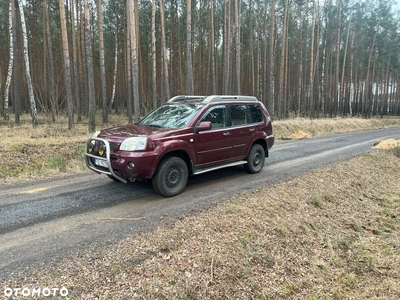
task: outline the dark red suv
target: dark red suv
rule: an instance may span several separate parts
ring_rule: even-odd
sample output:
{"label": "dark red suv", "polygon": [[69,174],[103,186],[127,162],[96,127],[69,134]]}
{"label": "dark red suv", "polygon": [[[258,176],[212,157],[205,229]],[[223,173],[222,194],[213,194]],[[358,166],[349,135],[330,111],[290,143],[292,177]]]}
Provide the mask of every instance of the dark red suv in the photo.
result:
{"label": "dark red suv", "polygon": [[95,172],[105,174],[111,178],[122,182],[133,181],[137,179],[151,179],[155,191],[164,196],[174,196],[180,193],[185,188],[189,176],[230,166],[241,165],[250,173],[258,173],[262,169],[269,150],[274,145],[274,139],[270,116],[264,105],[254,97],[248,96],[176,96],[155,110],[137,124],[128,124],[123,126],[101,130],[87,141],[85,153],[86,165]]}

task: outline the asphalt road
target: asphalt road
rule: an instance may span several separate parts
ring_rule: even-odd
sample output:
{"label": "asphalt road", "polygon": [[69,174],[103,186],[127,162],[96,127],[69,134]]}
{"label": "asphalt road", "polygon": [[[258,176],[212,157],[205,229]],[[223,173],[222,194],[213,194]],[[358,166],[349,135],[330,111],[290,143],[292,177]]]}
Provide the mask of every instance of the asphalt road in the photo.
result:
{"label": "asphalt road", "polygon": [[274,183],[369,151],[376,141],[391,138],[400,139],[400,128],[341,134],[318,138],[277,142],[271,150],[264,169],[258,174],[247,174],[242,167],[235,167],[207,173],[190,178],[187,187],[182,194],[172,198],[165,198],[156,194],[149,183],[139,182],[124,184],[112,181],[104,175],[99,175],[94,172],[42,181],[23,182],[16,185],[4,185],[0,187],[0,282],[22,271],[26,266],[50,263],[88,248],[100,247],[106,244],[115,242],[128,234],[143,232],[161,224],[170,224],[186,214],[207,208],[225,200],[238,193]]}

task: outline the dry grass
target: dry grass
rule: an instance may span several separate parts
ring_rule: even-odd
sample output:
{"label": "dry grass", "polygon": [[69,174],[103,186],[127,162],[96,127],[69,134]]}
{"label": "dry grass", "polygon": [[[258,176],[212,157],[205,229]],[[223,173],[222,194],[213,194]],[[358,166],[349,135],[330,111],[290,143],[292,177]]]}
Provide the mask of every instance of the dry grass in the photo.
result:
{"label": "dry grass", "polygon": [[[83,159],[83,154],[86,140],[91,135],[87,129],[87,123],[83,122],[75,124],[74,130],[68,130],[66,117],[59,117],[57,124],[51,124],[49,118],[43,115],[39,115],[39,126],[33,128],[31,124],[30,115],[22,115],[20,126],[10,122],[0,121],[2,141],[0,145],[0,172],[1,184],[23,180],[44,178],[62,173],[67,174],[87,172]],[[274,132],[277,139],[291,139],[304,138],[342,132],[400,126],[400,118],[374,119],[344,118],[310,120],[299,118],[273,122]],[[124,124],[128,122],[126,115],[111,115],[109,124],[97,124],[98,129]],[[96,120],[101,120],[100,114]],[[9,116],[12,121],[13,116]]]}
{"label": "dry grass", "polygon": [[296,134],[300,133],[309,135],[307,136],[300,136],[300,138],[322,136],[322,135],[356,131],[370,130],[373,129],[395,127],[400,126],[400,118],[372,118],[368,119],[362,118],[341,118],[315,119],[313,120],[301,118],[293,118],[295,119],[277,120],[273,122],[275,132],[275,136],[279,139],[293,139],[297,138]]}
{"label": "dry grass", "polygon": [[[22,115],[21,124],[17,125],[11,122],[2,121],[1,129],[2,137],[2,142],[0,145],[0,176],[3,184],[22,180],[43,178],[57,175],[61,173],[68,174],[86,172],[87,170],[83,160],[83,156],[86,139],[92,135],[88,132],[87,122],[77,123],[72,130],[68,130],[67,121],[65,118],[60,118],[58,123],[52,124],[48,119],[41,115],[39,119],[39,126],[32,127],[29,115]],[[111,115],[109,124],[99,124],[98,129],[127,123],[127,119],[125,116]]]}
{"label": "dry grass", "polygon": [[80,256],[40,269],[33,268],[26,270],[21,278],[14,278],[2,284],[9,287],[66,286],[69,291],[69,299],[400,299],[400,159],[387,150],[376,151],[301,176],[293,179],[236,196],[221,204],[177,221],[172,228],[160,227],[148,233],[131,236],[117,244],[102,249],[90,250]]}

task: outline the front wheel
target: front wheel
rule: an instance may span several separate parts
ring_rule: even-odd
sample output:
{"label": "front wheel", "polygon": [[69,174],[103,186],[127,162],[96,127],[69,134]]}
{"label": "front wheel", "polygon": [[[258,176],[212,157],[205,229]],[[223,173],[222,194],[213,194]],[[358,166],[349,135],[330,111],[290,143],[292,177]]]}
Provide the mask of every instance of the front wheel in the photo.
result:
{"label": "front wheel", "polygon": [[244,166],[247,172],[252,173],[256,173],[260,172],[264,165],[265,159],[265,152],[263,147],[259,144],[254,144],[251,149],[248,156],[247,161],[247,162]]}
{"label": "front wheel", "polygon": [[181,158],[177,157],[168,157],[160,162],[160,164],[152,180],[153,187],[156,192],[166,197],[171,197],[177,195],[182,192],[186,185],[188,180],[188,168],[185,162]]}

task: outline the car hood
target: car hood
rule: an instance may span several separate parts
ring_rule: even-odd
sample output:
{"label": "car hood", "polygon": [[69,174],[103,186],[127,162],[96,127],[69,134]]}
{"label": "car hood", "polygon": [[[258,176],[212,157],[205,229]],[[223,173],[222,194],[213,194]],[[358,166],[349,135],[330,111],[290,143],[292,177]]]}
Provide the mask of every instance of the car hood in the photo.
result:
{"label": "car hood", "polygon": [[126,125],[120,126],[101,130],[98,136],[99,138],[103,138],[109,140],[117,141],[120,140],[120,141],[128,137],[143,136],[148,136],[152,135],[165,133],[175,129],[165,128],[161,128],[146,126],[139,126],[135,124],[128,124]]}

